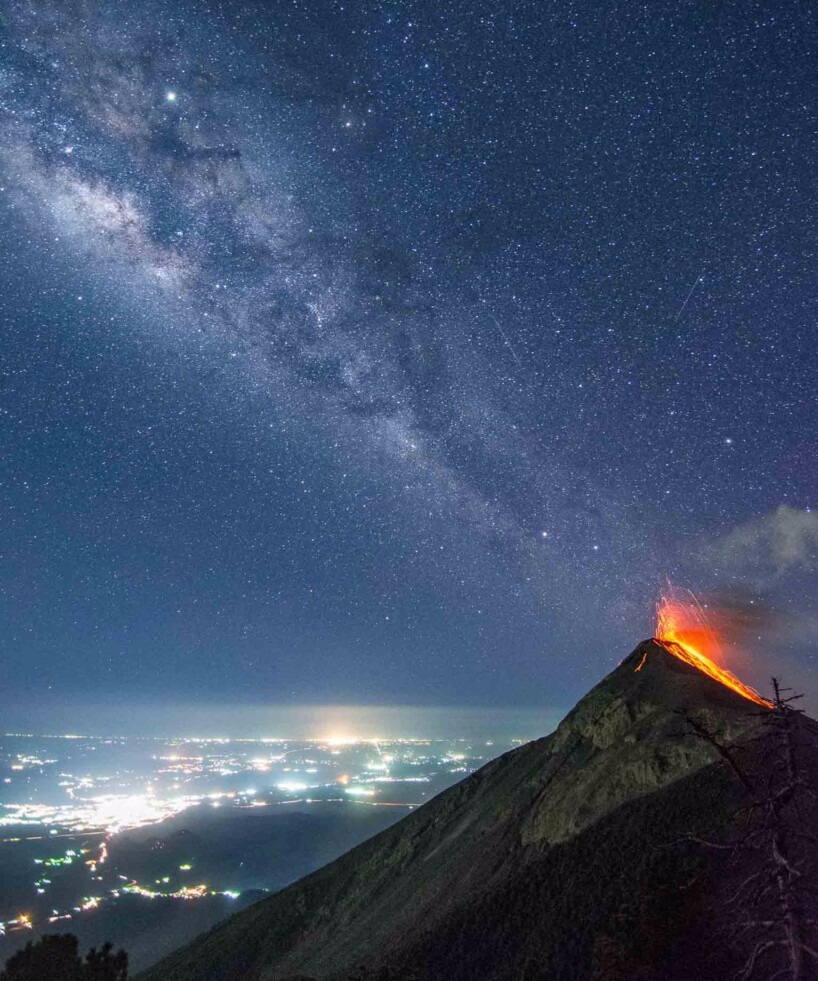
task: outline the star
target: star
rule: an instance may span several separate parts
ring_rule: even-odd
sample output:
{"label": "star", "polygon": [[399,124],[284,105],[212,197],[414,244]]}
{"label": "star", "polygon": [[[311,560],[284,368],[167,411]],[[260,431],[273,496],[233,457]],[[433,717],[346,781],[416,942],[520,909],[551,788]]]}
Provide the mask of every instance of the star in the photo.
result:
{"label": "star", "polygon": [[[813,75],[795,16],[782,11],[775,27],[745,11],[701,36],[694,22],[668,15],[571,21],[554,5],[522,0],[519,14],[491,31],[491,0],[478,0],[465,23],[452,4],[434,5],[434,22],[387,19],[376,1],[321,5],[321,15],[283,16],[275,4],[255,4],[253,18],[214,18],[205,35],[187,4],[166,0],[147,18],[112,0],[92,5],[86,22],[52,18],[66,4],[45,0],[4,10],[4,111],[0,116],[0,270],[0,411],[21,501],[4,484],[0,517],[11,530],[0,569],[0,601],[29,609],[18,631],[13,683],[23,687],[94,675],[111,658],[124,683],[156,690],[187,685],[229,696],[270,681],[309,698],[383,684],[383,698],[437,689],[441,698],[476,699],[504,635],[512,636],[499,701],[522,699],[534,651],[545,681],[559,679],[558,658],[570,650],[601,659],[634,643],[633,624],[610,620],[619,600],[649,609],[658,578],[675,570],[694,591],[743,575],[766,580],[758,549],[773,556],[811,554],[813,524],[802,516],[775,518],[782,502],[814,505],[817,352],[809,342],[817,190],[806,157],[814,151]],[[775,574],[781,603],[818,606],[800,578]],[[279,654],[250,659],[242,625]],[[37,568],[51,573],[32,597],[18,597]],[[184,604],[184,636],[169,618],[171,597]],[[396,634],[382,653],[382,605]],[[323,599],[318,617],[305,599],[307,586]],[[729,56],[736,37],[753,63]],[[134,639],[124,654],[115,646],[127,627]],[[746,566],[726,570],[739,543]]]}

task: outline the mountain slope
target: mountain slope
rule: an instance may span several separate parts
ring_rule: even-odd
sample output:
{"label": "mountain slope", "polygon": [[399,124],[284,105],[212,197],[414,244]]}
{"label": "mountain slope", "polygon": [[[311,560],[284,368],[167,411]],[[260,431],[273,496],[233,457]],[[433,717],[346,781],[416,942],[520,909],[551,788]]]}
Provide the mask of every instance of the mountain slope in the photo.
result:
{"label": "mountain slope", "polygon": [[[141,976],[146,981],[251,981],[297,975],[334,979],[357,967],[359,977],[433,978],[591,977],[601,948],[622,946],[628,917],[627,896],[683,880],[699,859],[686,854],[664,869],[665,856],[651,847],[693,829],[698,833],[725,824],[740,800],[740,789],[709,744],[694,735],[680,713],[693,713],[725,742],[743,741],[759,730],[759,709],[647,640],[577,705],[554,733],[500,757],[387,830],[322,869],[227,921]],[[674,915],[687,916],[684,902]]]}

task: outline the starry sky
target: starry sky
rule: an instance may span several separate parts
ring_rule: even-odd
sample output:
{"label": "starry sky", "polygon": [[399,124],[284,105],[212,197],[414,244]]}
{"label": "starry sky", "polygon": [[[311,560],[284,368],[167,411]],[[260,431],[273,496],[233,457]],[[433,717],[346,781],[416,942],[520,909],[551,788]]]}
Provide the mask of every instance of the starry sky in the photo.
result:
{"label": "starry sky", "polygon": [[566,707],[651,631],[652,606],[665,575],[728,610],[741,635],[741,671],[764,679],[772,664],[809,691],[818,632],[816,477],[818,262],[818,14],[812,2],[613,2],[609,0],[270,0],[259,2],[9,0],[0,6],[0,637],[3,651],[0,707],[87,696],[125,707],[130,701],[253,704],[339,703]]}

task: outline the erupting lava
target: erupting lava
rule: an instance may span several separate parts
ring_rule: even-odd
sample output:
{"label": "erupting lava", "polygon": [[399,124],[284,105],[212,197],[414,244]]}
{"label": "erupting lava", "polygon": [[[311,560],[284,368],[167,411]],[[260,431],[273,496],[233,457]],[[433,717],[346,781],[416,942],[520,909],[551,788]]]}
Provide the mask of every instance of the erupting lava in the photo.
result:
{"label": "erupting lava", "polygon": [[661,596],[657,606],[657,623],[654,640],[669,653],[692,666],[756,704],[770,708],[771,704],[752,688],[744,684],[728,670],[715,662],[723,658],[718,638],[703,609],[692,594],[668,584],[666,592]]}

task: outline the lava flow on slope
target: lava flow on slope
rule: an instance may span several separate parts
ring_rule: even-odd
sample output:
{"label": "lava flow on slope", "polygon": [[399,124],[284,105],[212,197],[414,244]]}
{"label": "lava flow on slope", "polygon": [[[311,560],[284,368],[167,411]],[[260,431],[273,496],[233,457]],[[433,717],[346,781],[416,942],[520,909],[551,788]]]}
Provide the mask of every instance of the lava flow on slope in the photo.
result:
{"label": "lava flow on slope", "polygon": [[[675,587],[669,584],[657,603],[657,617],[654,641],[666,651],[747,699],[766,708],[772,708],[772,704],[761,696],[756,690],[740,681],[734,674],[719,664],[723,659],[722,645],[702,606],[690,592]],[[647,653],[636,669],[640,670],[644,663]]]}

